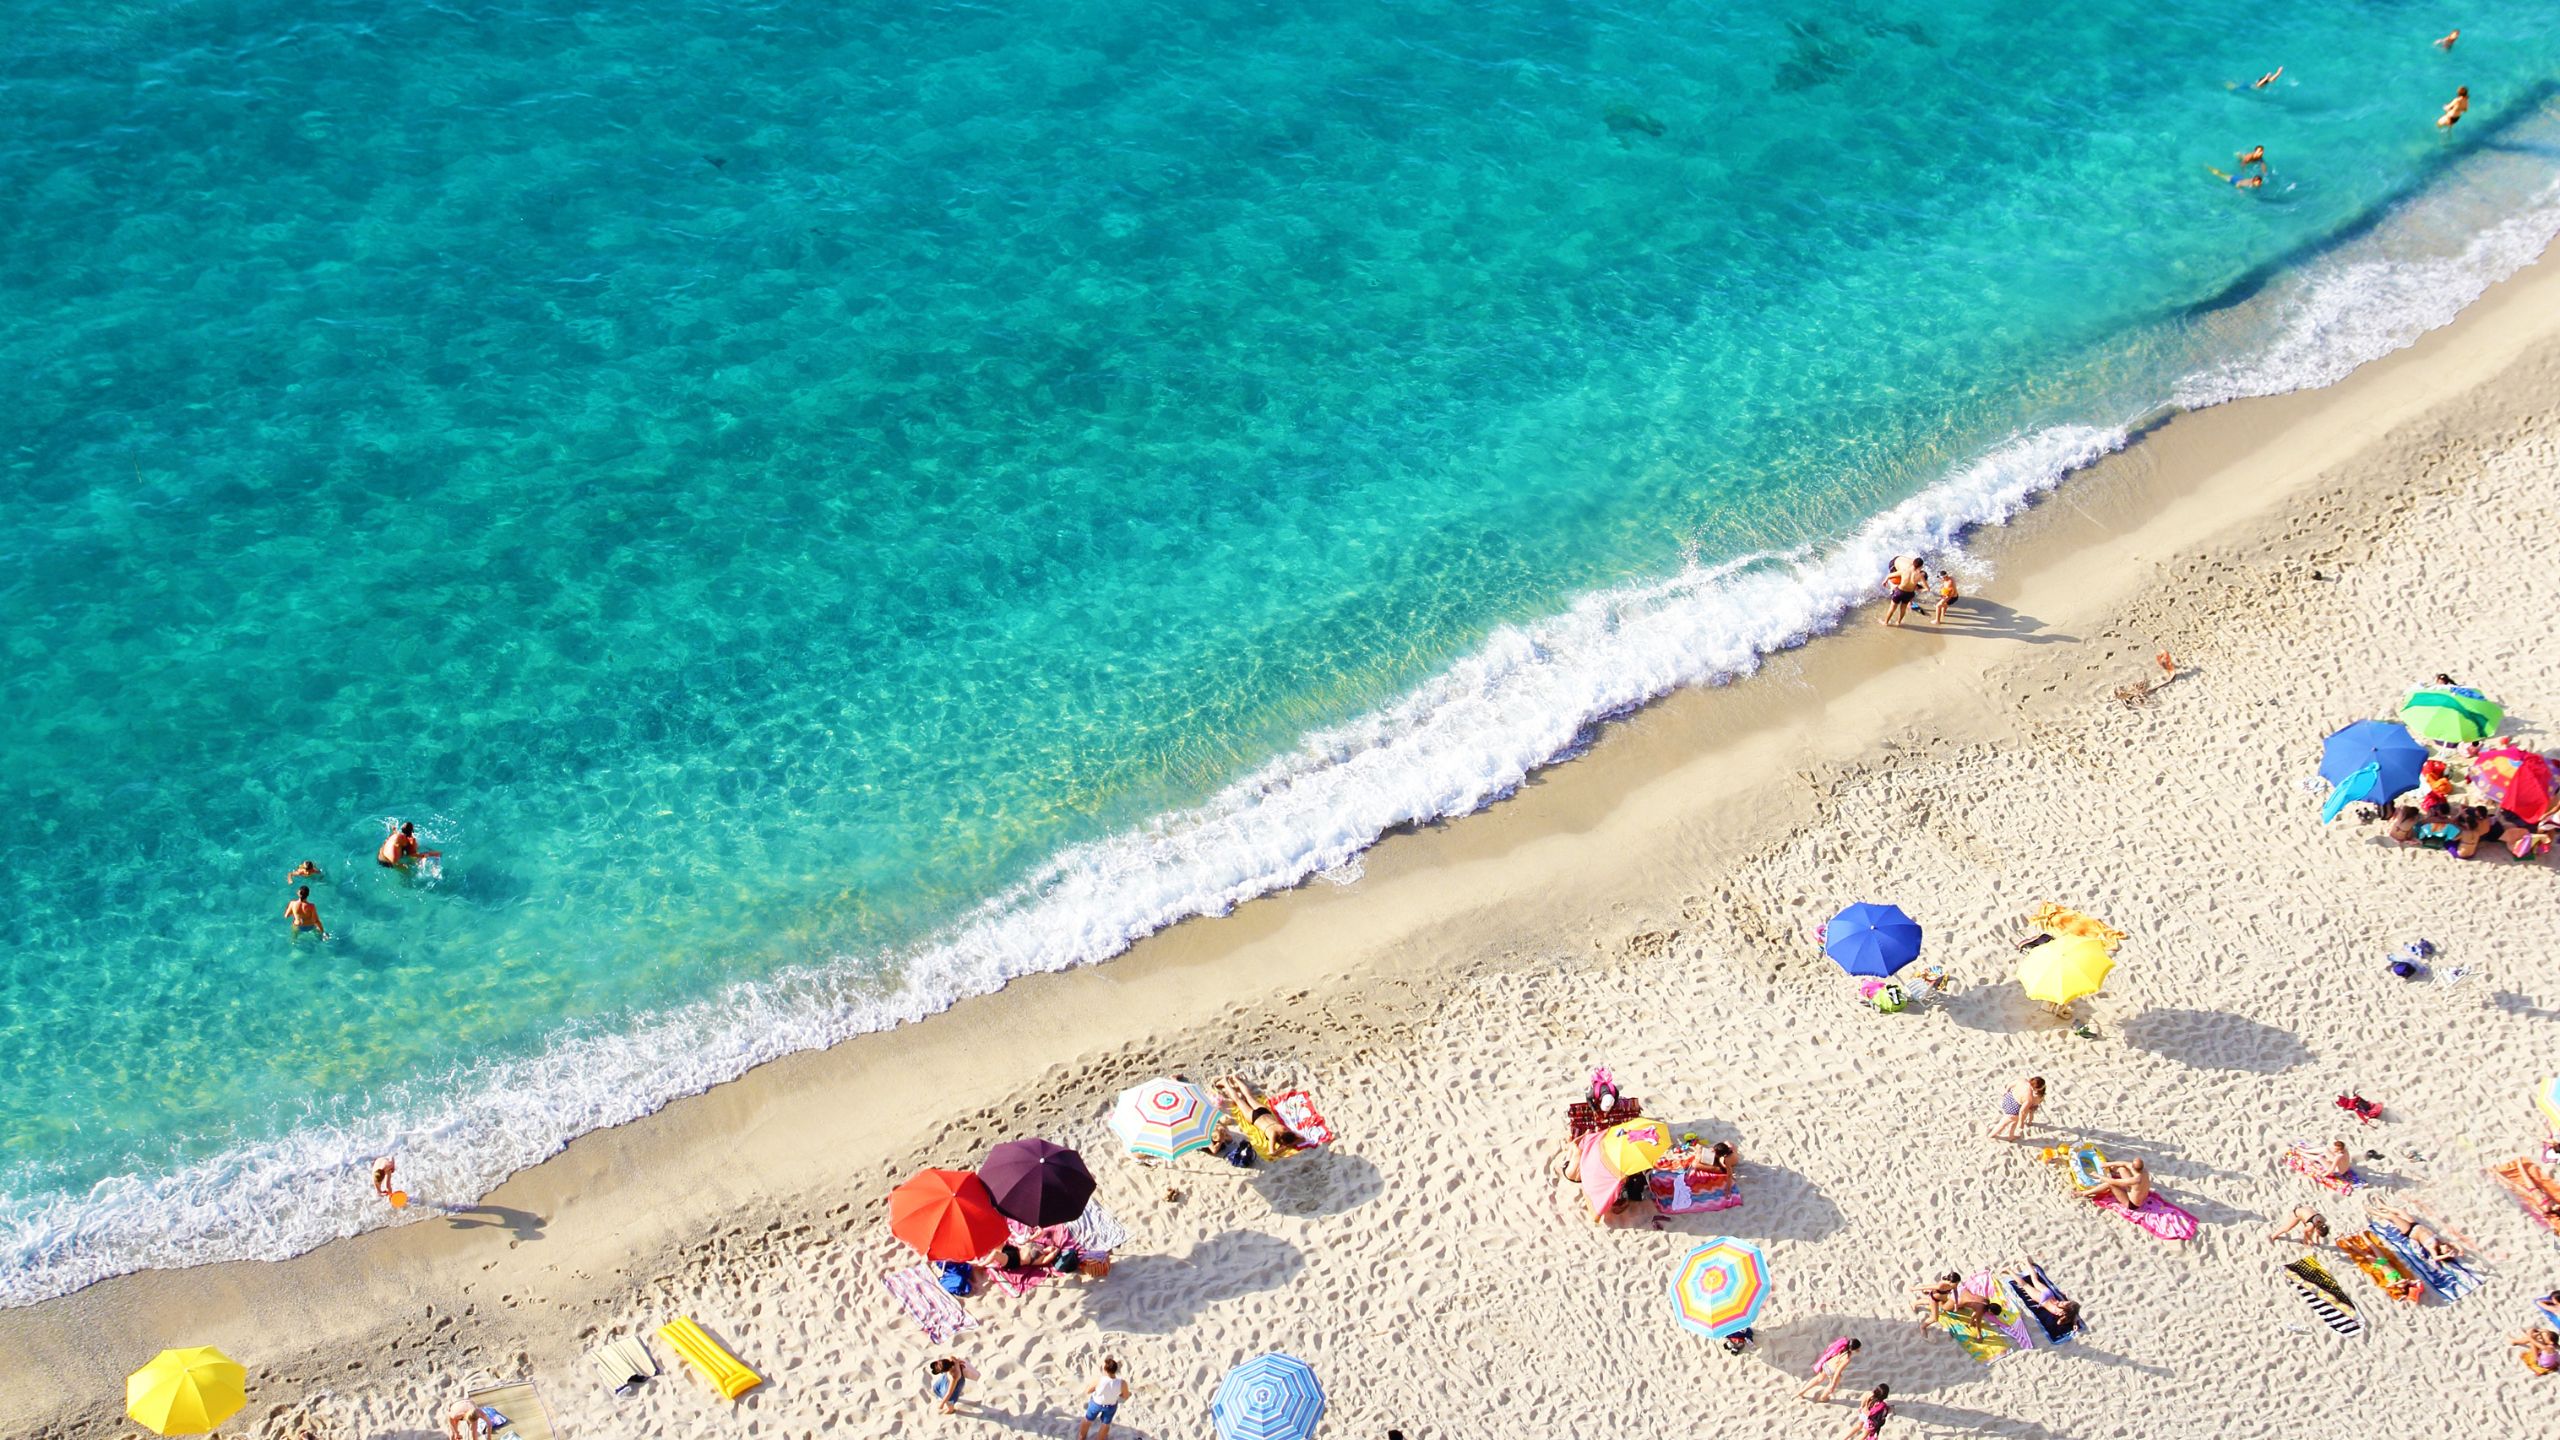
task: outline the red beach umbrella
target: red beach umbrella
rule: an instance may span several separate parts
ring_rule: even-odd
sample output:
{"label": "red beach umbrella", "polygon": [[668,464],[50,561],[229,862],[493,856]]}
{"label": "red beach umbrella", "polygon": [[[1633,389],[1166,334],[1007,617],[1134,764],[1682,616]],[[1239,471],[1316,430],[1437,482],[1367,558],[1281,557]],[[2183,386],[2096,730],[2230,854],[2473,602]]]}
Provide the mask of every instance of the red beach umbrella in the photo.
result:
{"label": "red beach umbrella", "polygon": [[996,1146],[979,1168],[979,1178],[987,1185],[997,1209],[1009,1218],[1034,1228],[1071,1223],[1082,1215],[1095,1189],[1095,1181],[1077,1152],[1042,1139],[1026,1138]]}
{"label": "red beach umbrella", "polygon": [[970,1261],[1005,1243],[1010,1231],[984,1184],[974,1173],[929,1168],[898,1187],[889,1199],[891,1233],[934,1261]]}
{"label": "red beach umbrella", "polygon": [[2529,825],[2540,823],[2553,809],[2555,790],[2560,790],[2552,763],[2541,754],[2506,745],[2483,753],[2474,762],[2472,772],[2475,786],[2494,803]]}

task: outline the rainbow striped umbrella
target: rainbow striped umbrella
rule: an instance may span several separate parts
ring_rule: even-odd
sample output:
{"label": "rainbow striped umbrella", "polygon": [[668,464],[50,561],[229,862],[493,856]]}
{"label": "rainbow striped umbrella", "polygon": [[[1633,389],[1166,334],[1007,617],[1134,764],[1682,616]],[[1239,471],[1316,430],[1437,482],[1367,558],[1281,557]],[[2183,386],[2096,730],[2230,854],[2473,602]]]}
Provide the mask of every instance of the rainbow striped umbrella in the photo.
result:
{"label": "rainbow striped umbrella", "polygon": [[2555,1130],[2560,1130],[2560,1076],[2555,1076],[2540,1083],[2535,1090],[2535,1101]]}
{"label": "rainbow striped umbrella", "polygon": [[1122,1093],[1115,1105],[1109,1124],[1133,1155],[1168,1160],[1211,1147],[1219,1114],[1206,1093],[1188,1081],[1155,1077]]}
{"label": "rainbow striped umbrella", "polygon": [[1310,1365],[1281,1353],[1266,1353],[1241,1362],[1222,1380],[1213,1397],[1212,1414],[1217,1432],[1224,1440],[1308,1440],[1325,1412],[1325,1396]]}
{"label": "rainbow striped umbrella", "polygon": [[1712,1239],[1686,1255],[1671,1283],[1670,1291],[1680,1325],[1707,1338],[1722,1338],[1752,1327],[1770,1292],[1765,1256],[1755,1245],[1730,1236]]}

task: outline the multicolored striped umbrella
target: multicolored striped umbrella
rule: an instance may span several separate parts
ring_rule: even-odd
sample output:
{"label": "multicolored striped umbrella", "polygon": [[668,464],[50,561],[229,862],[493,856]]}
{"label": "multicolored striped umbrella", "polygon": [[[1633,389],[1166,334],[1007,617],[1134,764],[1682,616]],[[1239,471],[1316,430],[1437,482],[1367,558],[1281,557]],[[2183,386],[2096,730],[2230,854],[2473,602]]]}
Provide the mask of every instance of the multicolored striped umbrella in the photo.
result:
{"label": "multicolored striped umbrella", "polygon": [[1212,1417],[1221,1440],[1308,1440],[1327,1408],[1324,1393],[1310,1365],[1281,1353],[1266,1353],[1240,1363],[1222,1380],[1213,1398]]}
{"label": "multicolored striped umbrella", "polygon": [[1211,1147],[1219,1113],[1207,1094],[1189,1081],[1155,1078],[1124,1091],[1116,1103],[1109,1124],[1132,1154],[1168,1160]]}
{"label": "multicolored striped umbrella", "polygon": [[2556,1131],[2560,1131],[2560,1075],[2541,1081],[2535,1090],[2535,1102]]}
{"label": "multicolored striped umbrella", "polygon": [[2398,718],[2410,733],[2423,739],[2450,744],[2481,740],[2495,733],[2504,720],[2503,707],[2475,691],[2461,688],[2433,688],[2416,691],[2407,697]]}
{"label": "multicolored striped umbrella", "polygon": [[1683,1327],[1709,1338],[1722,1338],[1752,1327],[1771,1290],[1764,1253],[1748,1242],[1728,1236],[1714,1238],[1686,1255],[1669,1286],[1677,1318]]}
{"label": "multicolored striped umbrella", "polygon": [[1672,1146],[1674,1138],[1668,1125],[1656,1120],[1640,1118],[1613,1127],[1601,1136],[1600,1153],[1605,1163],[1620,1177],[1637,1175],[1651,1169]]}

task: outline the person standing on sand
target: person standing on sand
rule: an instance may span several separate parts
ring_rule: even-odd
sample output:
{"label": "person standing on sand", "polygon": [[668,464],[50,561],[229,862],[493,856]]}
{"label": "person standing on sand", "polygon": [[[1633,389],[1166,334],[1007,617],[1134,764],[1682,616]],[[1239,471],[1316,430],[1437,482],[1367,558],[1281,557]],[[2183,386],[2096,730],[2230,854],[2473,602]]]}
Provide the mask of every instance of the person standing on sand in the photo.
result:
{"label": "person standing on sand", "polygon": [[939,1402],[938,1414],[957,1414],[967,1380],[977,1378],[977,1372],[959,1356],[944,1356],[929,1362],[927,1368],[929,1394]]}
{"label": "person standing on sand", "polygon": [[1988,1133],[1991,1139],[2023,1140],[2025,1131],[2046,1099],[2046,1086],[2043,1077],[2031,1076],[2004,1091],[1999,1102],[2004,1119]]}
{"label": "person standing on sand", "polygon": [[310,898],[310,886],[299,886],[295,898],[289,902],[284,911],[285,918],[292,922],[293,932],[298,935],[305,930],[315,931],[324,942],[329,936],[315,906]]}
{"label": "person standing on sand", "polygon": [[1076,1431],[1076,1440],[1108,1440],[1120,1405],[1131,1392],[1133,1386],[1119,1374],[1119,1362],[1107,1355],[1101,1362],[1099,1375],[1085,1387],[1086,1406]]}
{"label": "person standing on sand", "polygon": [[465,1404],[450,1412],[446,1418],[447,1440],[490,1440],[494,1432],[482,1408],[475,1404]]}
{"label": "person standing on sand", "polygon": [[1881,1435],[1882,1426],[1892,1412],[1888,1401],[1890,1390],[1889,1385],[1880,1384],[1870,1391],[1863,1402],[1858,1416],[1854,1418],[1843,1440],[1874,1440]]}
{"label": "person standing on sand", "polygon": [[1916,556],[1907,563],[1897,555],[1883,582],[1890,601],[1888,612],[1881,623],[1888,627],[1899,627],[1907,617],[1908,609],[1926,582],[1925,568]]}
{"label": "person standing on sand", "polygon": [[2455,97],[2445,105],[2437,123],[2438,128],[2450,129],[2460,121],[2470,108],[2470,103],[2467,86],[2458,86]]}
{"label": "person standing on sand", "polygon": [[[1860,1340],[1849,1337],[1838,1337],[1824,1350],[1813,1367],[1811,1381],[1796,1393],[1796,1398],[1827,1403],[1840,1385],[1857,1352],[1862,1348]],[[1818,1396],[1812,1393],[1818,1388],[1822,1391]]]}

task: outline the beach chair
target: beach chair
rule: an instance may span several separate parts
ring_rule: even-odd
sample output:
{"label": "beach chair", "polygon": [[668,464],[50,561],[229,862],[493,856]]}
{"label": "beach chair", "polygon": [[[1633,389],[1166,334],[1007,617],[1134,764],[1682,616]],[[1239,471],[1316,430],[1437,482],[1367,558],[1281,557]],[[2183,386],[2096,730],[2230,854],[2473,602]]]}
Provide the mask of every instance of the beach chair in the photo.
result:
{"label": "beach chair", "polygon": [[466,1380],[466,1399],[481,1409],[488,1420],[495,1440],[555,1440],[557,1433],[544,1406],[528,1378],[505,1382],[482,1370]]}
{"label": "beach chair", "polygon": [[710,1381],[724,1398],[735,1400],[762,1383],[762,1378],[746,1366],[689,1317],[680,1317],[660,1327],[658,1337]]}
{"label": "beach chair", "polygon": [[660,1372],[638,1336],[625,1336],[600,1343],[587,1351],[588,1360],[603,1377],[608,1389],[614,1394],[627,1396]]}

